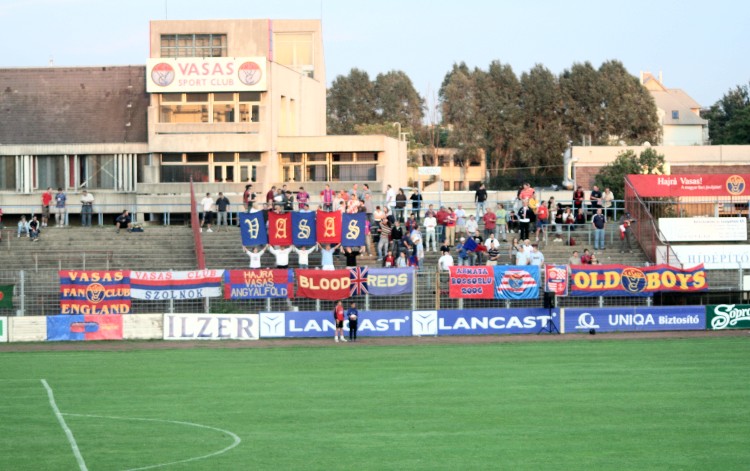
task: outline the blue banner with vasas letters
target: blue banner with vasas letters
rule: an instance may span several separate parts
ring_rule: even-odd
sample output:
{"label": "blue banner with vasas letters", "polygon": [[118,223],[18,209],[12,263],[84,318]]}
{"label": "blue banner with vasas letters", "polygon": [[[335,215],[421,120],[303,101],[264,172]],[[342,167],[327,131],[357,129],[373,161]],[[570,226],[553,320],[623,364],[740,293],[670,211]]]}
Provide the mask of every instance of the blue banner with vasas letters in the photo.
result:
{"label": "blue banner with vasas letters", "polygon": [[601,332],[665,331],[706,330],[706,314],[704,306],[664,306],[654,307],[632,306],[630,307],[604,308],[564,308],[564,332],[569,333],[594,331]]}
{"label": "blue banner with vasas letters", "polygon": [[[335,332],[335,324],[333,316],[333,304],[331,304],[331,311],[264,312],[260,313],[260,338],[334,337]],[[371,337],[396,337],[412,335],[411,316],[411,311],[367,311],[359,310],[357,336],[362,338]],[[348,339],[349,331],[349,320],[344,321],[344,334]],[[344,307],[345,311],[351,306],[345,302]]]}
{"label": "blue banner with vasas letters", "polygon": [[503,334],[535,334],[549,327],[548,321],[553,322],[555,327],[559,327],[559,311],[542,308],[526,308],[496,309],[441,310],[437,310],[437,335],[470,335]]}
{"label": "blue banner with vasas letters", "polygon": [[268,242],[268,238],[266,224],[263,215],[261,211],[250,213],[239,213],[239,224],[242,241],[242,246],[266,245]]}
{"label": "blue banner with vasas letters", "polygon": [[292,232],[293,244],[297,247],[315,246],[317,241],[316,234],[316,219],[315,212],[310,211],[300,212],[292,212]]}
{"label": "blue banner with vasas letters", "polygon": [[353,213],[355,214],[344,213],[342,216],[341,243],[342,247],[361,247],[365,245],[365,222],[367,217],[366,213]]}

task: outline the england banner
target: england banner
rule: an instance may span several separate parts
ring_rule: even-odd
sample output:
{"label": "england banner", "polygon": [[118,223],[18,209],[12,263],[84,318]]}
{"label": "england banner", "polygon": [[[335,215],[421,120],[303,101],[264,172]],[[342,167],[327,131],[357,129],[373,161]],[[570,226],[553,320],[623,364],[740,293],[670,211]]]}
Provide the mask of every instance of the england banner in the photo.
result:
{"label": "england banner", "polygon": [[449,291],[450,298],[478,299],[495,299],[495,277],[492,266],[450,266]]}
{"label": "england banner", "polygon": [[60,303],[61,313],[70,315],[75,314],[91,315],[126,314],[130,313],[131,299],[130,272],[126,270],[110,271],[95,271],[61,270],[59,274],[60,282]]}
{"label": "england banner", "polygon": [[316,214],[316,228],[317,242],[321,244],[337,244],[341,242],[342,220],[342,213],[338,211],[329,212],[318,210]]}
{"label": "england banner", "polygon": [[367,217],[366,213],[356,213],[352,214],[344,213],[342,220],[342,226],[341,245],[344,247],[361,247],[365,245],[365,222]]}
{"label": "england banner", "polygon": [[239,213],[239,224],[242,241],[243,246],[264,245],[268,244],[268,239],[265,221],[261,210],[253,213]]}
{"label": "england banner", "polygon": [[508,299],[512,300],[525,299],[534,299],[539,297],[540,275],[540,270],[538,266],[494,266],[495,284],[495,299]]}
{"label": "england banner", "polygon": [[350,285],[350,296],[369,294],[368,285],[368,275],[369,267],[355,267],[353,268],[349,268],[351,284]]}
{"label": "england banner", "polygon": [[195,271],[151,272],[131,271],[131,296],[136,299],[155,300],[171,300],[200,299],[208,297],[222,297],[221,282],[225,270],[197,270]]}
{"label": "england banner", "polygon": [[291,298],[293,294],[293,270],[277,269],[252,269],[248,270],[226,270],[224,274],[224,299],[253,299],[276,298]]}
{"label": "england banner", "polygon": [[297,247],[315,246],[317,241],[316,234],[316,218],[314,212],[292,212],[292,237],[293,245]]}
{"label": "england banner", "polygon": [[331,270],[296,269],[297,289],[297,297],[335,301],[345,299],[350,296],[351,278],[349,269]]}
{"label": "england banner", "polygon": [[270,212],[268,222],[268,239],[270,245],[288,246],[292,244],[292,217],[290,213],[280,213]]}
{"label": "england banner", "polygon": [[689,269],[681,269],[665,265],[658,265],[647,267],[636,267],[621,265],[579,265],[572,267],[570,295],[575,296],[651,296],[656,292],[668,291],[685,292],[695,292],[708,290],[708,283],[703,264]]}
{"label": "england banner", "polygon": [[377,296],[393,296],[412,293],[414,285],[414,268],[369,268],[367,279],[368,283],[367,288],[370,295]]}

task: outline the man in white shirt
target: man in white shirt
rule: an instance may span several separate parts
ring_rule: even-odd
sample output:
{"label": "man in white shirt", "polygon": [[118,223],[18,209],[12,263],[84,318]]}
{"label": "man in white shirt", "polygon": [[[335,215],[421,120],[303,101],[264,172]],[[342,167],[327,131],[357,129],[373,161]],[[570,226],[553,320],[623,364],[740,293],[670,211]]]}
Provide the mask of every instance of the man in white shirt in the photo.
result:
{"label": "man in white shirt", "polygon": [[442,256],[438,259],[438,267],[439,271],[449,271],[449,267],[453,266],[454,262],[453,258],[448,251],[444,251]]}
{"label": "man in white shirt", "polygon": [[213,214],[214,200],[211,198],[210,193],[206,193],[206,196],[201,200],[200,204],[203,211],[203,217],[201,221],[201,227],[200,231],[202,232],[204,224],[207,226],[207,232],[213,232],[211,228],[212,223],[213,219]]}
{"label": "man in white shirt", "polygon": [[91,193],[84,189],[81,196],[80,200],[82,205],[81,210],[82,227],[91,227],[94,197]]}
{"label": "man in white shirt", "polygon": [[307,249],[302,248],[298,248],[293,246],[292,248],[294,252],[298,255],[298,262],[299,268],[303,269],[307,269],[309,266],[309,255],[317,249],[317,246],[313,246]]}
{"label": "man in white shirt", "polygon": [[532,252],[528,255],[529,260],[529,264],[532,265],[541,267],[544,263],[544,256],[542,252],[540,252],[537,245],[533,245],[532,248]]}
{"label": "man in white shirt", "polygon": [[257,268],[261,268],[261,258],[264,253],[266,249],[265,247],[261,250],[258,249],[258,246],[253,247],[252,251],[248,250],[247,248],[243,246],[243,249],[250,259],[249,267],[253,269]]}
{"label": "man in white shirt", "polygon": [[456,219],[456,232],[458,235],[462,235],[467,231],[466,224],[466,213],[461,204],[457,204],[457,208],[454,212]]}
{"label": "man in white shirt", "polygon": [[279,247],[281,246],[272,247],[274,246],[268,246],[268,250],[275,255],[276,259],[276,268],[280,269],[284,269],[288,268],[289,262],[289,254],[292,250],[291,246],[284,248]]}
{"label": "man in white shirt", "polygon": [[429,250],[430,244],[430,240],[432,240],[433,253],[437,251],[436,232],[437,220],[433,213],[426,213],[429,215],[424,218],[425,236],[425,250]]}
{"label": "man in white shirt", "polygon": [[470,215],[468,220],[466,223],[466,230],[469,236],[473,237],[478,235],[478,223],[476,220],[474,215]]}
{"label": "man in white shirt", "polygon": [[391,213],[393,213],[396,205],[396,193],[390,184],[386,186],[387,188],[385,196],[386,198],[386,205],[389,209]]}
{"label": "man in white shirt", "polygon": [[500,244],[498,239],[495,238],[494,234],[490,234],[490,236],[485,240],[484,244],[488,249],[493,248],[499,248]]}

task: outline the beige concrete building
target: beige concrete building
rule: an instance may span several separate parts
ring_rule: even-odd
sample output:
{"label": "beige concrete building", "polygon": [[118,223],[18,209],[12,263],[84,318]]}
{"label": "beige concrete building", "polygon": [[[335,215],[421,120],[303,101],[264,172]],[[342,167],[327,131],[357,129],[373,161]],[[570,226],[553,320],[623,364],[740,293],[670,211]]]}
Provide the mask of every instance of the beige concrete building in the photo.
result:
{"label": "beige concrete building", "polygon": [[708,144],[708,121],[700,117],[701,106],[683,90],[666,88],[663,84],[661,73],[658,78],[649,72],[642,72],[640,78],[641,82],[654,98],[660,123],[662,128],[660,143],[651,143],[667,146],[679,146],[702,145]]}

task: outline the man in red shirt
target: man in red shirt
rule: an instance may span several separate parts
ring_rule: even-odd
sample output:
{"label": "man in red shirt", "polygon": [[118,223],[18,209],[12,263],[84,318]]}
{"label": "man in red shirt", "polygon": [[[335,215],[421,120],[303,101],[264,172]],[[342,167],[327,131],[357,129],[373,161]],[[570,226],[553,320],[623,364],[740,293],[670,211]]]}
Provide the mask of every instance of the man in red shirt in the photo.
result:
{"label": "man in red shirt", "polygon": [[344,336],[343,332],[344,314],[344,310],[343,306],[342,301],[338,301],[333,311],[333,315],[336,327],[335,334],[335,342],[348,342]]}
{"label": "man in red shirt", "polygon": [[52,188],[48,187],[46,191],[42,195],[42,218],[41,227],[47,227],[50,211],[50,204],[53,196],[52,193]]}
{"label": "man in red shirt", "polygon": [[549,212],[547,207],[547,203],[543,201],[537,209],[536,218],[536,241],[539,242],[540,231],[543,239],[544,237],[545,226],[548,224]]}
{"label": "man in red shirt", "polygon": [[496,226],[497,217],[495,213],[491,211],[487,211],[482,217],[484,224],[484,235],[486,239],[489,235],[494,233]]}
{"label": "man in red shirt", "polygon": [[447,210],[443,205],[436,213],[437,229],[437,238],[438,242],[442,244],[445,239],[445,228],[446,222],[450,213]]}

